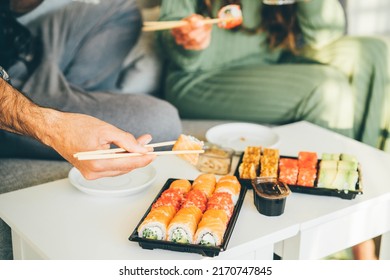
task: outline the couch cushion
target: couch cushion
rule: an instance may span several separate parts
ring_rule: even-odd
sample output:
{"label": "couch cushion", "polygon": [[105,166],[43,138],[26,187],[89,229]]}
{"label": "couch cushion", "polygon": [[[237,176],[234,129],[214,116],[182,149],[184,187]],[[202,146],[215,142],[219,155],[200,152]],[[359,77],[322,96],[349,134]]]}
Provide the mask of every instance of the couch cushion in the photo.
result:
{"label": "couch cushion", "polygon": [[60,179],[66,178],[71,168],[70,164],[64,161],[33,160],[27,159],[14,159],[2,158],[0,161],[0,194],[48,182]]}
{"label": "couch cushion", "polygon": [[[154,32],[142,32],[138,42],[125,59],[123,65],[123,70],[120,76],[118,83],[122,93],[141,94],[158,95],[160,86],[162,63],[159,53],[155,51],[157,49]],[[160,10],[158,5],[154,7],[142,9],[143,21],[153,21],[158,20]]]}

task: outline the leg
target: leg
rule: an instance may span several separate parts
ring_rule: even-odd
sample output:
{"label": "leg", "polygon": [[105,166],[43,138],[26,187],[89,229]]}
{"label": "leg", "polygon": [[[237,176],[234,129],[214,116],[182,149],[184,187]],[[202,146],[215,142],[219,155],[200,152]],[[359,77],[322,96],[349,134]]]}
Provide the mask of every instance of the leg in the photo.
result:
{"label": "leg", "polygon": [[116,84],[123,61],[138,39],[142,24],[140,12],[135,0],[120,0],[116,1],[102,1],[98,4],[91,3],[73,2],[61,9],[38,20],[31,24],[30,28],[43,42],[43,54],[42,63],[49,61],[56,63],[69,83],[88,91],[115,89]]}
{"label": "leg", "polygon": [[366,241],[365,241],[354,246],[352,249],[354,257],[357,260],[377,260],[378,258],[375,253],[375,244],[373,239],[371,239]]}
{"label": "leg", "polygon": [[[149,132],[152,136],[154,142],[176,139],[181,132],[181,123],[176,109],[169,103],[150,96],[130,95],[123,95],[107,93],[97,93],[91,94],[66,88],[61,92],[57,92],[55,98],[48,97],[45,93],[32,97],[37,103],[65,111],[83,113],[97,117],[133,134],[136,137]],[[0,157],[24,157],[35,158],[58,159],[59,155],[51,149],[32,139],[3,131],[0,131]]]}
{"label": "leg", "polygon": [[0,260],[12,260],[13,258],[12,248],[11,231],[10,227],[1,219],[0,220]]}
{"label": "leg", "polygon": [[354,110],[354,114],[355,118],[354,123],[356,139],[384,150],[389,150],[390,110],[390,40],[385,38],[351,37],[346,36],[319,50],[305,50],[304,55],[318,61],[329,65],[343,72],[348,78],[355,95]]}
{"label": "leg", "polygon": [[339,71],[327,66],[311,64],[283,64],[279,65],[251,66],[232,69],[212,74],[196,74],[180,79],[180,74],[172,74],[167,81],[167,98],[179,108],[181,116],[188,118],[223,119],[231,119],[261,123],[280,124],[302,120],[306,120],[327,128],[340,132],[348,136],[352,136],[353,128],[352,108],[353,96],[345,76]]}

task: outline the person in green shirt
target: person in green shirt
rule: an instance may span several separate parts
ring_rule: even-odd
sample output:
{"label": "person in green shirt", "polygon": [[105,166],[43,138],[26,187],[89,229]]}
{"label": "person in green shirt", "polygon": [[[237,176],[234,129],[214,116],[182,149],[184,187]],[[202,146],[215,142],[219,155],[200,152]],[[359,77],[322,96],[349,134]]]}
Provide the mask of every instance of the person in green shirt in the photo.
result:
{"label": "person in green shirt", "polygon": [[[343,8],[338,0],[309,0],[283,6],[268,6],[257,0],[230,1],[226,0],[162,0],[160,21],[186,20],[189,24],[169,31],[158,32],[158,39],[167,64],[164,86],[165,98],[176,106],[182,118],[232,120],[279,125],[301,120],[305,120],[340,133],[370,145],[390,152],[389,138],[390,122],[390,60],[389,56],[390,40],[383,38],[349,36],[345,34],[346,20]],[[229,4],[240,4],[243,16],[243,25],[231,30],[221,29],[217,25],[203,24],[203,18],[216,18],[220,9]],[[354,247],[353,251],[357,259],[374,259],[374,243],[370,240]]]}
{"label": "person in green shirt", "polygon": [[[267,6],[260,1],[248,0],[235,1],[213,0],[204,1],[190,0],[164,0],[162,3],[160,20],[186,20],[190,23],[184,27],[158,32],[158,39],[167,62],[167,67],[164,90],[165,98],[176,106],[182,118],[235,120],[278,125],[301,120],[305,120],[340,133],[381,149],[390,151],[388,133],[390,129],[390,77],[389,40],[382,38],[345,36],[346,19],[343,8],[337,0],[320,0],[302,1],[291,5],[279,6]],[[232,30],[226,30],[214,25],[203,24],[202,19],[206,17],[216,18],[220,8],[231,3],[240,4],[243,15],[243,22],[241,26]]]}

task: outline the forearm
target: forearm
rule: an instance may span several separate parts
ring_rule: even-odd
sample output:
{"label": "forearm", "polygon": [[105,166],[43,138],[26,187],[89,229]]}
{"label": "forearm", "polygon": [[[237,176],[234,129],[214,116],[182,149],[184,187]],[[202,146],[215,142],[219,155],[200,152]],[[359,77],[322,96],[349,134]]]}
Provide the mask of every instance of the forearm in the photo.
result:
{"label": "forearm", "polygon": [[19,134],[30,136],[48,145],[50,139],[47,134],[47,130],[52,128],[52,123],[58,113],[50,109],[40,107],[34,103],[3,80],[4,79],[0,79],[0,129]]}

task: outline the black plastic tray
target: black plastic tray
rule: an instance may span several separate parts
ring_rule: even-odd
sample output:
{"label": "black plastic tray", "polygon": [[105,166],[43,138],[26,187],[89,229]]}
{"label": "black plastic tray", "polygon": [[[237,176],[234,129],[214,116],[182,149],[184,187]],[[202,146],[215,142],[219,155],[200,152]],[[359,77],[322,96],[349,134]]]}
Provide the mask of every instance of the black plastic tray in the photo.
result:
{"label": "black plastic tray", "polygon": [[231,236],[244,200],[247,188],[242,185],[239,197],[236,204],[231,218],[227,226],[226,232],[225,232],[222,244],[219,246],[208,246],[193,244],[184,244],[176,243],[169,241],[155,240],[143,238],[138,236],[137,230],[140,225],[150,211],[153,204],[160,196],[162,192],[169,188],[171,182],[178,179],[173,178],[169,178],[148,209],[132,233],[129,238],[130,241],[138,242],[140,246],[144,249],[161,249],[181,252],[194,253],[200,254],[204,256],[211,257],[218,256],[220,252],[225,251]]}
{"label": "black plastic tray", "polygon": [[[297,185],[288,185],[292,192],[309,194],[313,195],[330,196],[338,197],[344,199],[348,199],[350,200],[355,198],[359,194],[363,194],[362,180],[362,176],[361,169],[359,163],[358,170],[359,178],[354,190],[344,190],[325,188],[321,188],[317,187],[318,174],[313,187],[309,187]],[[239,166],[242,162],[243,154],[242,154],[238,163],[234,174],[239,180],[241,184],[249,189],[253,189],[251,179],[241,179],[239,175]],[[280,156],[280,158],[288,158],[297,159],[297,157],[284,156]],[[322,159],[319,159],[317,163],[317,173],[319,165]],[[259,174],[259,170],[257,170],[257,174]]]}

